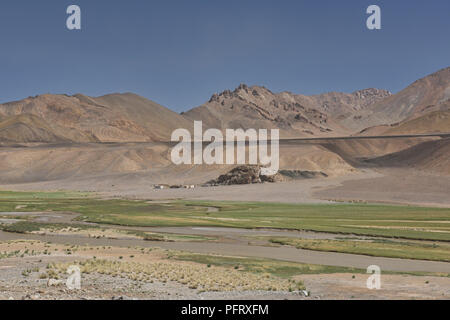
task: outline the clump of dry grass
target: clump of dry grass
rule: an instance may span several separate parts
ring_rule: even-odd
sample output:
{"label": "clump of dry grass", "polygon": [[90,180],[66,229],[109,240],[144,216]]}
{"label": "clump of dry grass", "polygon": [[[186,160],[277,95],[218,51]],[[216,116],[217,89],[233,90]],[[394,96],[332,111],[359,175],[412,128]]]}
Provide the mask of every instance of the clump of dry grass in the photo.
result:
{"label": "clump of dry grass", "polygon": [[[303,289],[302,283],[276,277],[269,274],[258,274],[220,267],[202,265],[193,263],[157,261],[147,263],[125,262],[109,260],[102,260],[93,259],[75,263],[79,266],[82,273],[87,274],[95,273],[109,275],[115,277],[127,278],[136,281],[141,281],[151,283],[154,281],[165,282],[171,281],[185,285],[192,289],[196,289],[200,291],[268,291],[290,291]],[[52,264],[51,269],[58,273],[65,273],[69,265],[74,263],[62,263],[63,264]]]}

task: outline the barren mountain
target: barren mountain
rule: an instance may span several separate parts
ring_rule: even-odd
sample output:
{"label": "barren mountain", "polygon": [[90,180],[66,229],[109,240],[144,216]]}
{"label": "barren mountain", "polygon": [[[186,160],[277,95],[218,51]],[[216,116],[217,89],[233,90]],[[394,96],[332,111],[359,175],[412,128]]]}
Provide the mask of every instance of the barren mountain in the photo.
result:
{"label": "barren mountain", "polygon": [[361,129],[360,135],[372,135],[385,134],[438,132],[447,131],[448,113],[450,102],[450,67],[417,81],[400,93],[393,95],[386,90],[370,89],[361,90],[350,94],[334,92],[311,96],[307,96],[288,92],[274,93],[264,87],[241,85],[233,91],[226,90],[219,94],[214,94],[208,102],[181,115],[142,97],[130,93],[122,94],[112,94],[94,98],[78,94],[73,96],[45,94],[10,103],[0,104],[0,142],[135,142],[168,141],[173,130],[180,128],[192,129],[192,120],[202,120],[205,128],[243,128],[268,129],[277,128],[281,130],[281,137],[327,137],[349,135]]}
{"label": "barren mountain", "polygon": [[342,119],[354,114],[356,112],[366,110],[374,104],[386,98],[390,97],[392,93],[386,90],[383,90],[372,88],[357,91],[350,94],[346,93],[333,92],[312,96],[309,98],[313,99],[318,108],[337,118]]}
{"label": "barren mountain", "polygon": [[[80,95],[43,95],[0,105],[0,183],[24,183],[44,181],[66,181],[92,179],[103,181],[135,181],[144,179],[146,183],[203,183],[229,170],[231,166],[174,166],[170,160],[170,146],[159,141],[168,141],[173,130],[180,128],[192,129],[192,120],[202,120],[205,128],[281,129],[281,137],[328,137],[350,135],[369,124],[359,135],[387,135],[450,132],[450,67],[418,81],[398,94],[392,95],[386,90],[366,89],[349,94],[335,92],[312,96],[293,94],[288,92],[274,93],[263,87],[241,85],[233,91],[227,90],[219,94],[214,94],[208,102],[181,115],[135,94],[112,94],[96,98]],[[403,138],[396,139],[324,140],[307,143],[280,144],[280,170],[320,172],[332,177],[346,175],[365,165],[376,165],[382,167],[408,167],[448,175],[450,152],[447,140],[435,138]],[[10,145],[39,141],[40,145],[12,146]],[[104,144],[100,142],[121,142],[112,144]]]}
{"label": "barren mountain", "polygon": [[419,80],[418,80],[400,92],[387,98],[377,102],[365,110],[358,111],[354,116],[343,121],[343,124],[347,127],[356,130],[382,125],[390,125],[421,116],[429,112],[445,109],[449,102],[450,96],[450,67],[448,67]]}
{"label": "barren mountain", "polygon": [[355,92],[351,94],[335,92],[312,96],[299,95],[288,92],[274,93],[263,87],[256,86],[249,87],[243,83],[233,91],[227,90],[219,94],[214,94],[208,102],[183,114],[189,120],[202,120],[205,126],[222,129],[229,128],[241,128],[245,129],[252,128],[258,129],[263,128],[279,128],[283,137],[323,136],[349,135],[350,131],[341,125],[340,121],[352,115],[355,111],[364,110],[372,104],[390,95],[389,91],[374,89],[368,89]]}
{"label": "barren mountain", "polygon": [[359,136],[391,135],[421,134],[440,133],[446,133],[450,132],[450,100],[447,101],[436,106],[431,106],[412,113],[414,114],[401,122],[388,125],[381,125],[367,128],[356,134]]}
{"label": "barren mountain", "polygon": [[[185,165],[175,166],[170,159],[170,146],[164,143],[147,143],[103,144],[94,143],[90,144],[62,144],[56,145],[42,144],[37,146],[7,147],[0,148],[0,184],[80,179],[98,177],[99,181],[116,177],[129,181],[143,179],[149,184],[168,183],[172,184],[197,183],[203,183],[217,177],[219,173],[224,173],[234,167],[233,165]],[[308,145],[280,146],[280,169],[323,172],[330,176],[340,176],[356,170],[338,155],[320,146]]]}
{"label": "barren mountain", "polygon": [[390,154],[402,151],[424,142],[436,140],[437,138],[426,137],[428,138],[410,138],[388,139],[369,139],[347,140],[331,140],[322,142],[321,145],[330,151],[338,155],[348,163],[355,166],[361,165],[361,160],[363,159],[379,157]]}
{"label": "barren mountain", "polygon": [[384,167],[390,167],[394,168],[398,167],[403,168],[413,168],[438,174],[443,175],[450,175],[450,138],[425,142],[417,145],[405,150],[371,160],[372,162]]}
{"label": "barren mountain", "polygon": [[423,116],[410,120],[403,122],[399,126],[394,126],[385,132],[383,134],[390,135],[406,134],[427,133],[448,133],[450,130],[450,110],[445,111],[439,111],[431,112]]}
{"label": "barren mountain", "polygon": [[83,142],[95,141],[108,142],[152,141],[169,140],[172,131],[177,128],[191,126],[190,122],[178,114],[149,100],[134,94],[114,94],[93,98],[78,94],[73,96],[48,94],[0,105],[0,116],[2,120],[0,127],[0,140],[18,142],[58,142],[62,141]]}
{"label": "barren mountain", "polygon": [[207,127],[222,128],[280,128],[282,137],[325,136],[332,136],[349,135],[361,131],[358,135],[373,135],[409,133],[426,133],[450,131],[450,127],[446,125],[446,114],[450,104],[450,66],[415,82],[405,89],[394,95],[385,90],[373,89],[364,89],[350,94],[346,93],[333,92],[311,96],[289,93],[291,92],[274,93],[264,87],[241,85],[233,91],[226,90],[218,94],[214,94],[208,102],[185,113],[184,116],[191,120],[202,120]]}
{"label": "barren mountain", "polygon": [[45,142],[56,143],[76,141],[79,142],[91,142],[96,141],[95,137],[87,133],[85,133],[75,129],[62,127],[55,124],[51,125],[49,124],[41,118],[32,114],[22,114],[9,117],[0,122],[0,142],[12,143],[33,142]]}

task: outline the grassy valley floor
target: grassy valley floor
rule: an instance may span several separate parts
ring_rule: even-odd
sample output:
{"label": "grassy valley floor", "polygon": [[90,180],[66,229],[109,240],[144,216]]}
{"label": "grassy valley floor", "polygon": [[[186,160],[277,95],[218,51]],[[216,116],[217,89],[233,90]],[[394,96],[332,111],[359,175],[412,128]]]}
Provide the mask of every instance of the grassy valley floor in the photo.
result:
{"label": "grassy valley floor", "polygon": [[[314,292],[314,278],[318,283],[317,297],[334,298],[320,290],[338,285],[332,281],[340,279],[346,283],[336,291],[342,291],[353,282],[355,296],[361,296],[365,268],[357,267],[284,261],[275,256],[263,258],[242,256],[236,250],[234,254],[193,252],[190,248],[212,248],[229,247],[232,253],[234,247],[257,251],[267,249],[282,252],[287,245],[297,251],[301,260],[302,252],[321,252],[325,255],[344,254],[394,258],[398,261],[431,260],[441,263],[440,270],[447,270],[445,263],[450,261],[450,209],[362,204],[293,204],[193,201],[174,201],[152,202],[140,200],[102,199],[93,194],[57,192],[49,193],[0,191],[0,223],[4,236],[15,239],[0,241],[0,287],[13,298],[19,298],[8,285],[8,279],[16,281],[21,294],[33,290],[31,282],[41,283],[41,298],[58,298],[56,290],[47,286],[49,280],[66,279],[65,269],[72,264],[78,265],[91,283],[84,295],[107,300],[119,291],[124,294],[130,286],[136,289],[132,292],[135,298],[158,298],[158,293],[171,294],[173,298],[200,297],[224,299],[228,297],[249,298],[262,297],[296,299],[308,298],[302,290]],[[395,272],[388,272],[393,290],[400,290],[394,284],[407,276],[438,284],[440,279],[448,279],[450,272],[415,272],[399,270]],[[427,293],[424,298],[445,298],[445,289],[440,288]],[[84,294],[67,292],[59,296],[65,298],[81,298]],[[327,284],[313,275],[327,274]],[[259,233],[273,233],[273,236],[260,236]],[[23,280],[28,286],[18,285]],[[175,247],[187,249],[183,250],[170,249]]]}

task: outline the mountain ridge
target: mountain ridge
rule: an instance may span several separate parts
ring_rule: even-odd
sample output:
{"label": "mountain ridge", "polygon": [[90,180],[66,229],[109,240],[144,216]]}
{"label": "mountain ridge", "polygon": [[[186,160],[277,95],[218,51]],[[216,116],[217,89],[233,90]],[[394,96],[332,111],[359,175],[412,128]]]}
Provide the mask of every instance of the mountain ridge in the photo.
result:
{"label": "mountain ridge", "polygon": [[[98,97],[90,97],[80,94],[71,96],[62,94],[58,95],[45,94],[8,103],[0,104],[0,115],[3,121],[16,116],[27,114],[40,118],[43,124],[50,127],[53,132],[56,127],[62,127],[75,132],[80,136],[92,136],[95,141],[104,142],[145,142],[165,140],[169,140],[171,132],[179,127],[188,126],[189,122],[182,116],[152,101],[134,94],[128,93],[124,94],[110,94]],[[86,141],[74,138],[72,142],[86,142]],[[53,142],[53,140],[37,139],[41,142]],[[52,132],[56,137],[62,135]]]}
{"label": "mountain ridge", "polygon": [[[183,128],[193,131],[193,120],[203,120],[204,128],[233,129],[280,129],[281,138],[304,137],[329,137],[353,135],[385,134],[389,132],[402,132],[393,128],[415,120],[420,126],[409,125],[407,131],[411,133],[432,132],[432,128],[427,128],[426,116],[434,111],[434,119],[439,119],[440,131],[445,130],[447,124],[445,115],[450,105],[450,66],[416,81],[395,95],[388,90],[372,88],[357,90],[351,93],[331,92],[309,96],[286,91],[275,93],[263,86],[241,84],[233,90],[226,90],[212,95],[208,101],[199,106],[179,114],[153,101],[130,92],[120,93],[112,93],[97,97],[92,97],[79,93],[73,95],[61,94],[56,95],[45,94],[0,104],[0,142],[138,142],[169,141],[174,129]],[[17,117],[21,115],[33,115],[26,118]]]}

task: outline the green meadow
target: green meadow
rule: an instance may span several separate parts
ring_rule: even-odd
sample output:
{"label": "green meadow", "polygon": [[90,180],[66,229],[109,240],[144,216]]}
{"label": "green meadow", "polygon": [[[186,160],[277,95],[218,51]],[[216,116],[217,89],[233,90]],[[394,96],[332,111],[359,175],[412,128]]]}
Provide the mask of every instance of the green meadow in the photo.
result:
{"label": "green meadow", "polygon": [[357,241],[347,239],[345,240],[318,240],[304,239],[282,238],[271,238],[270,241],[275,244],[288,245],[301,249],[330,252],[337,252],[364,255],[381,257],[426,260],[450,262],[450,243],[445,242],[433,243],[422,241],[407,241],[403,240],[399,241],[384,239]]}
{"label": "green meadow", "polygon": [[62,211],[80,213],[78,220],[115,225],[140,226],[207,226],[249,228],[271,228],[290,229],[337,233],[425,240],[450,241],[450,209],[403,206],[360,204],[287,204],[198,201],[176,201],[168,203],[153,203],[146,201],[138,201],[118,199],[103,200],[89,194],[57,192],[50,193],[28,192],[24,193],[0,191],[0,212],[19,212]]}

